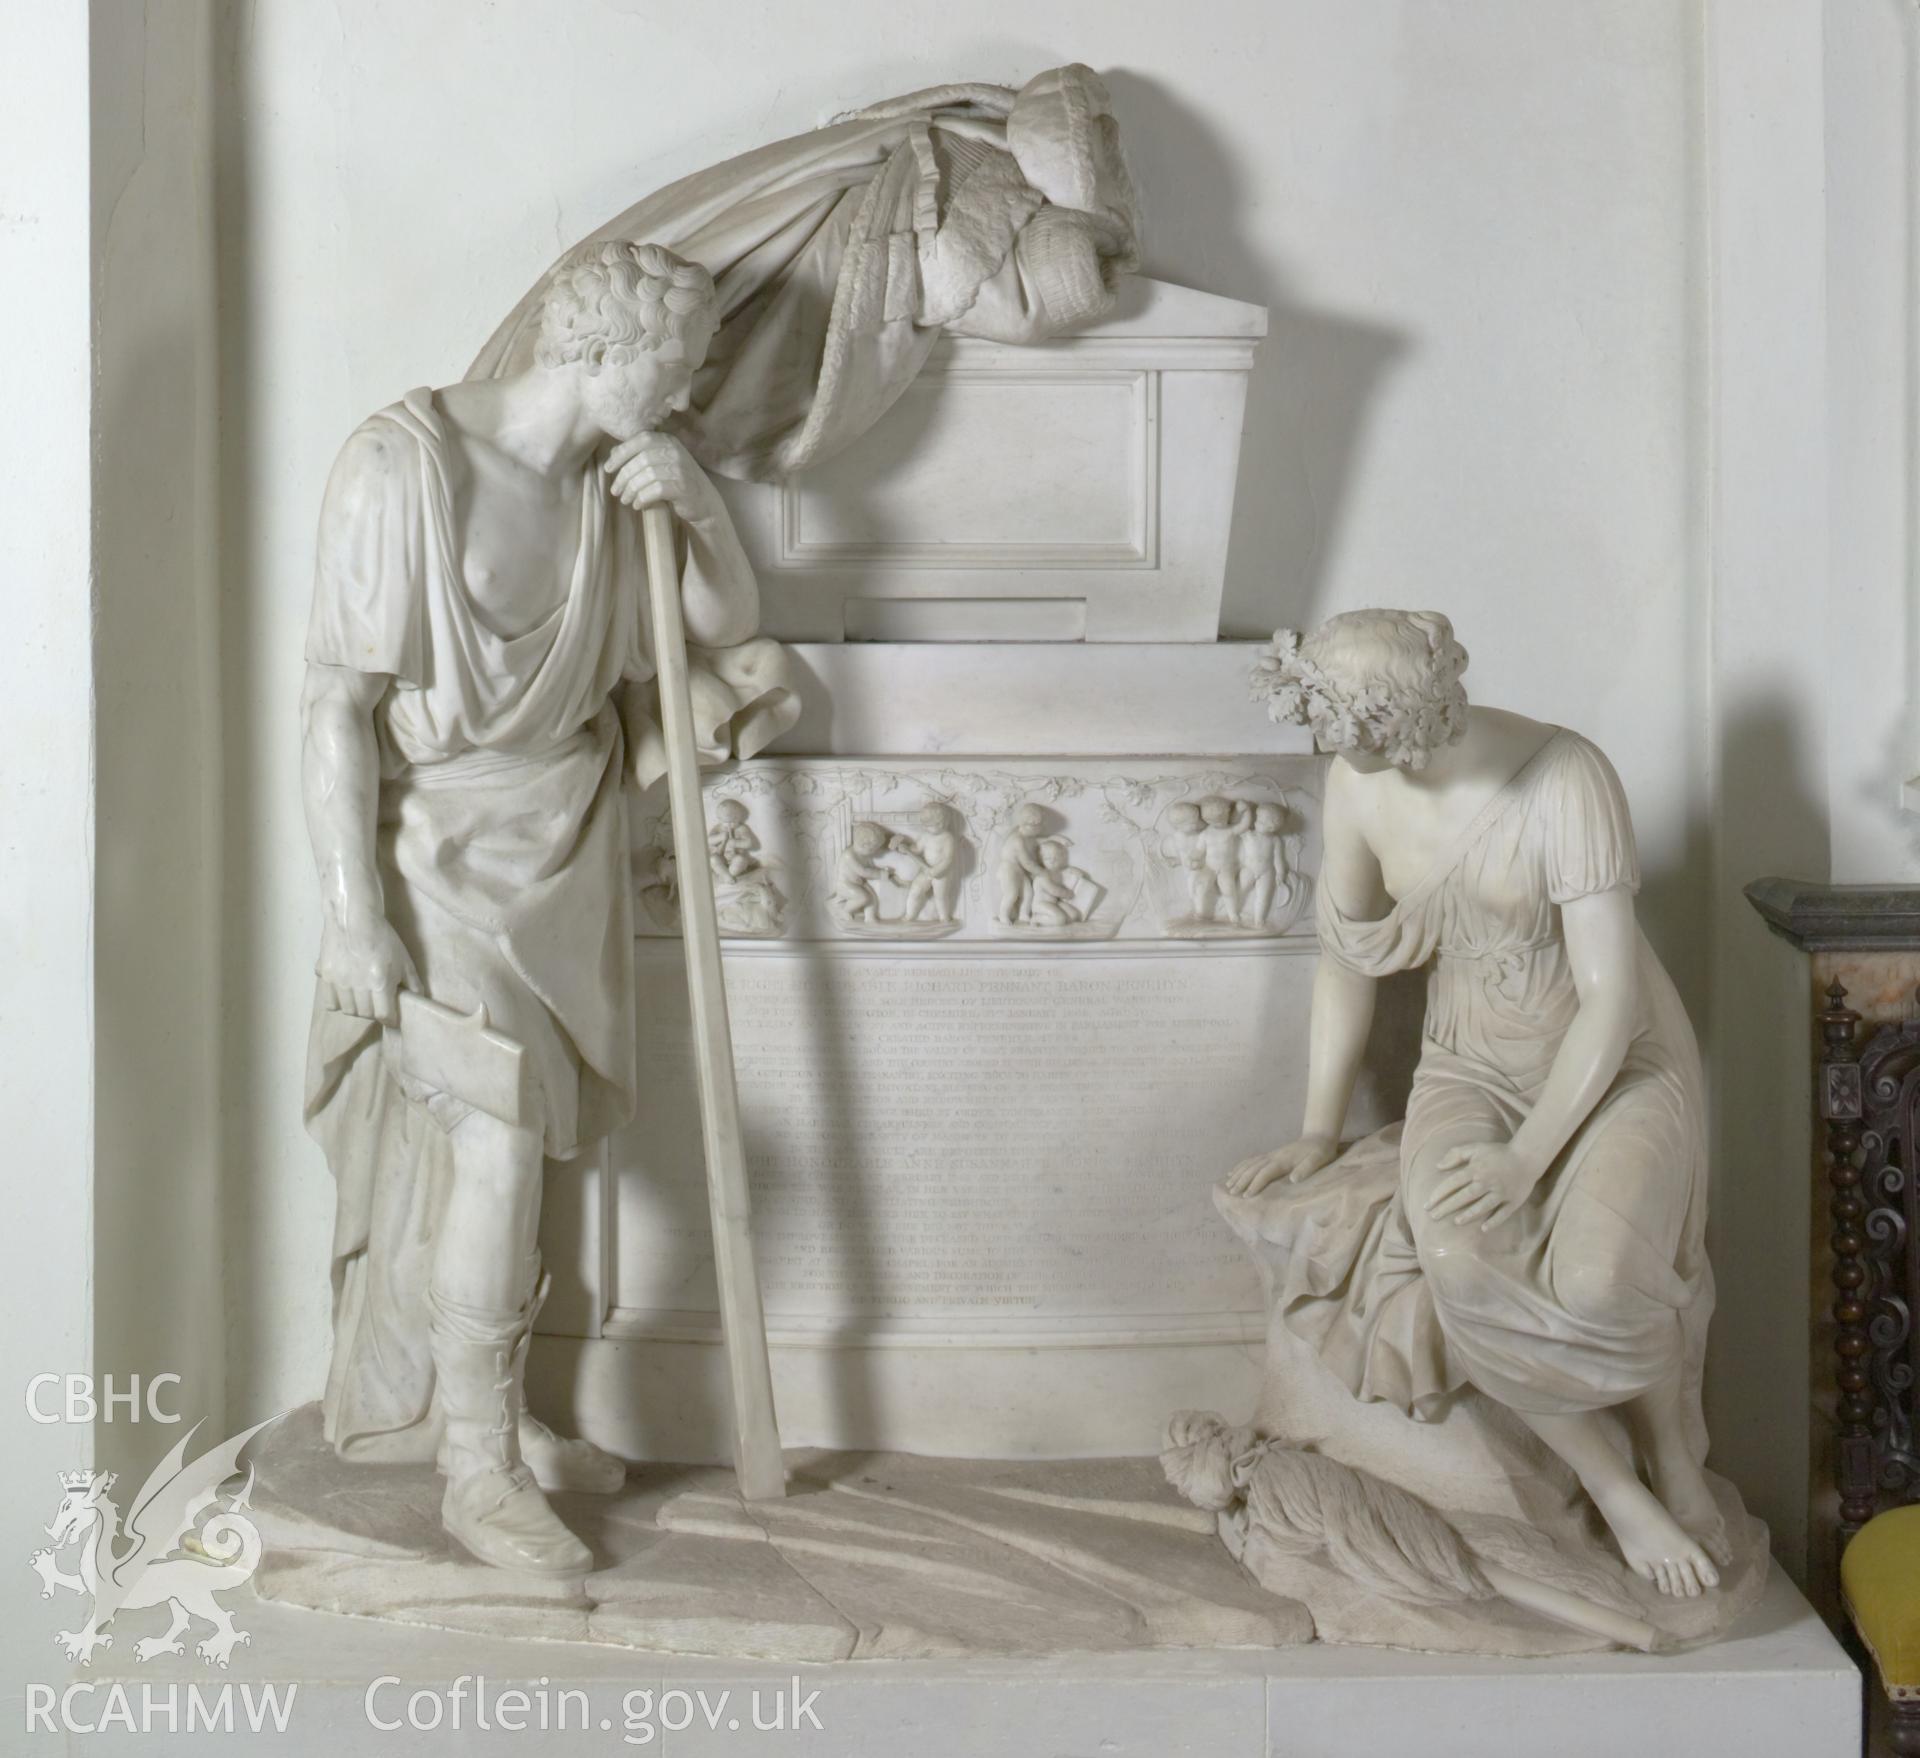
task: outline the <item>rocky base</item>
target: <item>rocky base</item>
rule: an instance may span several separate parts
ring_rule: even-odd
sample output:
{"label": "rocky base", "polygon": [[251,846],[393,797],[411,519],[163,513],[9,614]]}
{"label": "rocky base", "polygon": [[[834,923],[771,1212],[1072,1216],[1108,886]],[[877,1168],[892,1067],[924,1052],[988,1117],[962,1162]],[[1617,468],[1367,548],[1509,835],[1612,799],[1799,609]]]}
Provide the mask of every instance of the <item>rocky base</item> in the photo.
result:
{"label": "rocky base", "polygon": [[851,1453],[789,1453],[790,1491],[783,1502],[744,1505],[728,1469],[685,1466],[637,1466],[619,1496],[555,1496],[556,1509],[593,1551],[598,1568],[579,1583],[512,1575],[477,1564],[448,1542],[438,1520],[441,1481],[428,1466],[344,1464],[322,1439],[317,1405],[292,1414],[255,1444],[254,1513],[266,1551],[253,1583],[262,1598],[308,1608],[476,1634],[596,1643],[679,1654],[800,1661],[1028,1656],[1155,1649],[1277,1647],[1311,1641],[1314,1627],[1304,1607],[1257,1586],[1220,1544],[1214,1516],[1182,1503],[1153,1459],[1008,1463]]}

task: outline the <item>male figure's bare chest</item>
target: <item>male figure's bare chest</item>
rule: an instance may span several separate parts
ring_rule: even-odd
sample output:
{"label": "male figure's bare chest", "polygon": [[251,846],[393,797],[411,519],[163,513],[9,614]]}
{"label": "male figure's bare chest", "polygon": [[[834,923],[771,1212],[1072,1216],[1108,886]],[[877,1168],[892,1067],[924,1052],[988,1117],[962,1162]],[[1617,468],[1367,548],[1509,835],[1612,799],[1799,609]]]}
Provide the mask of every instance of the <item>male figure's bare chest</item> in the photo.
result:
{"label": "male figure's bare chest", "polygon": [[577,476],[558,482],[547,480],[481,443],[465,443],[452,482],[452,508],[462,576],[471,604],[490,628],[507,639],[523,634],[547,619],[568,595],[579,542],[581,479]]}

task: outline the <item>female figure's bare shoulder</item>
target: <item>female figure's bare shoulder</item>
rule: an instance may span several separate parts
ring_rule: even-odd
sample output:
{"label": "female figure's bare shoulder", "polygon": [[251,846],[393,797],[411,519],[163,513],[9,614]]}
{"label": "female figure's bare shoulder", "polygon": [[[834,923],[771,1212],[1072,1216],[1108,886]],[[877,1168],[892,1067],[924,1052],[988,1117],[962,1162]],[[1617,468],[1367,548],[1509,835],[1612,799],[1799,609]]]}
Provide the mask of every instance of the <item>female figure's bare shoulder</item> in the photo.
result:
{"label": "female figure's bare shoulder", "polygon": [[1467,733],[1458,746],[1457,768],[1463,778],[1470,774],[1495,783],[1524,769],[1564,728],[1508,710],[1477,705],[1470,710]]}

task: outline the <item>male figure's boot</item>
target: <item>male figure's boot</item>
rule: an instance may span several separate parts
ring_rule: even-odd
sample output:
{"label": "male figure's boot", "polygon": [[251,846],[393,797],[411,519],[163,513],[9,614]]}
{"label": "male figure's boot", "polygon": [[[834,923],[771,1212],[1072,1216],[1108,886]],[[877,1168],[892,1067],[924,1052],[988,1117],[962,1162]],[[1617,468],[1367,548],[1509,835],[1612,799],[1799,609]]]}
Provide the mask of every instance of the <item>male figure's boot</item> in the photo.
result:
{"label": "male figure's boot", "polygon": [[[523,1348],[514,1357],[514,1392],[520,1449],[542,1491],[616,1494],[625,1483],[626,1467],[619,1458],[582,1437],[563,1437],[530,1412],[524,1393],[526,1352]],[[552,1277],[543,1273],[537,1277],[528,1320],[530,1328],[549,1292]]]}
{"label": "male figure's boot", "polygon": [[592,1567],[592,1555],[550,1508],[519,1448],[517,1387],[531,1333],[532,1302],[515,1309],[481,1308],[453,1301],[430,1289],[430,1338],[445,1428],[439,1462],[447,1477],[441,1516],[446,1531],[479,1560],[499,1568],[549,1576],[585,1575]]}

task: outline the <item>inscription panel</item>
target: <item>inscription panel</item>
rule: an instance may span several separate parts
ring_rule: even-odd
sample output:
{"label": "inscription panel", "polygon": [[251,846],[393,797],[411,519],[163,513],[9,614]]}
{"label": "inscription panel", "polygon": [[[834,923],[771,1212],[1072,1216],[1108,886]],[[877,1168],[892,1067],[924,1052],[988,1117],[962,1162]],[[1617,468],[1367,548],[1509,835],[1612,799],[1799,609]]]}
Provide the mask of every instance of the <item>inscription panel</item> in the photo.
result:
{"label": "inscription panel", "polygon": [[[1092,1338],[1189,1340],[1246,1335],[1261,1298],[1250,1259],[1213,1210],[1208,1191],[1235,1158],[1286,1139],[1300,1117],[1312,958],[1223,948],[1061,956],[772,947],[728,953],[727,969],[765,1302],[774,1332],[853,1341],[894,1335],[919,1341]],[[710,1335],[715,1304],[689,1035],[677,942],[642,942],[639,952],[643,1003],[641,1115],[615,1141],[610,1335]]]}

